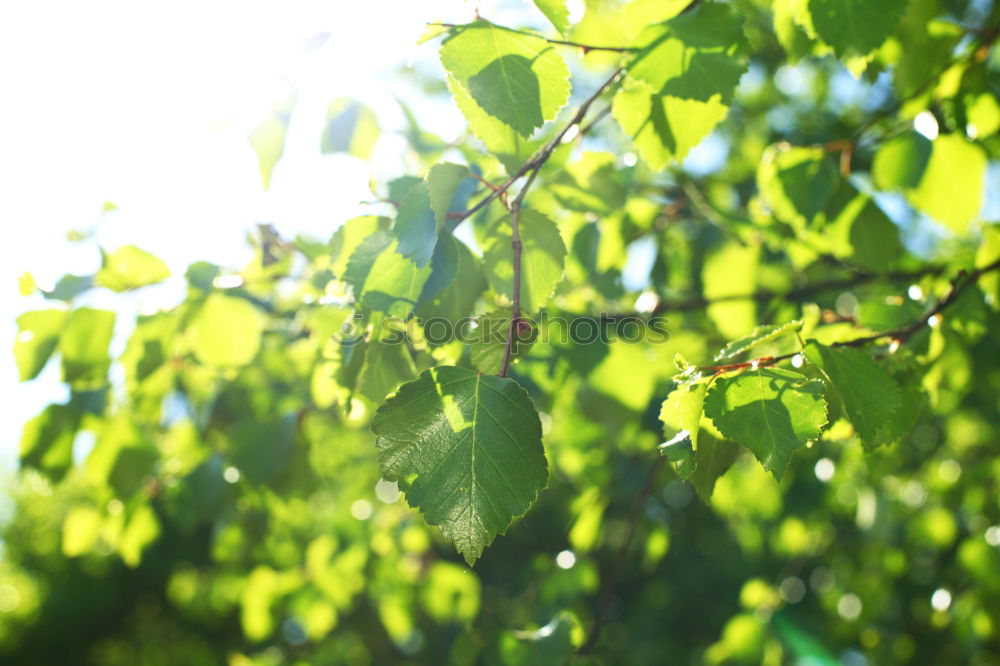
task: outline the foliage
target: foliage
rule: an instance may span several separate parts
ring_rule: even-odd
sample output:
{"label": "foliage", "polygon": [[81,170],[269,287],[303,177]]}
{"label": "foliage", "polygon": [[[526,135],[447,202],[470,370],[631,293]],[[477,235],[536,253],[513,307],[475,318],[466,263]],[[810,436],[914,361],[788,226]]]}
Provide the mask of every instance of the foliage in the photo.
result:
{"label": "foliage", "polygon": [[[963,0],[590,2],[577,22],[561,1],[536,0],[535,30],[477,20],[438,27],[443,74],[411,74],[421,86],[442,76],[470,131],[453,145],[427,132],[409,109],[407,172],[374,187],[367,215],[346,221],[327,239],[286,239],[262,225],[252,262],[239,271],[200,262],[186,270],[187,297],[175,307],[127,321],[89,301],[94,290],[131,291],[169,278],[163,262],[132,245],[105,252],[93,276],[67,276],[43,296],[56,304],[22,313],[14,352],[21,380],[31,380],[57,357],[69,397],[26,421],[0,570],[0,653],[5,663],[194,664],[365,663],[1000,663],[1000,467],[996,455],[1000,376],[1000,226],[983,218],[986,179],[1000,148],[998,4]],[[357,100],[336,99],[318,133],[321,150],[369,159],[382,132],[375,111]],[[293,94],[251,135],[265,187],[282,154]],[[119,354],[113,342],[124,323],[129,338]]]}

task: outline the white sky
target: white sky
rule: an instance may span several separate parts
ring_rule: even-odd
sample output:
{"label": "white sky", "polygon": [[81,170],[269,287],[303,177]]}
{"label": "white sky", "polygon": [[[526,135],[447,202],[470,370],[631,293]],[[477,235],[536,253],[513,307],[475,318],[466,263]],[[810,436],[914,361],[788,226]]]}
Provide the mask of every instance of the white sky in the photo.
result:
{"label": "white sky", "polygon": [[[93,244],[71,245],[64,240],[68,229],[95,229],[98,242],[109,249],[131,242],[162,257],[176,274],[171,285],[143,290],[131,300],[145,307],[174,304],[183,290],[181,277],[187,264],[200,259],[233,266],[248,256],[244,233],[259,221],[272,221],[287,236],[302,232],[325,239],[340,222],[359,213],[358,202],[368,197],[369,167],[346,156],[321,156],[318,146],[326,107],[335,96],[355,97],[374,107],[382,119],[398,117],[387,72],[411,59],[435,61],[436,43],[415,46],[428,20],[470,21],[475,4],[461,0],[271,1],[177,1],[169,3],[105,0],[7,3],[0,5],[0,219],[6,238],[0,245],[0,381],[4,418],[0,419],[0,461],[14,460],[23,420],[64,395],[54,363],[34,382],[19,385],[11,352],[18,312],[52,305],[40,297],[22,298],[17,291],[17,276],[29,269],[41,285],[50,284],[64,273],[92,274],[100,262]],[[282,160],[274,171],[270,192],[264,192],[247,135],[270,114],[271,105],[293,85],[299,95]],[[463,124],[456,109],[434,109],[429,126],[455,133]],[[386,136],[377,151],[391,167],[403,148],[399,137]],[[122,298],[99,290],[88,302],[119,310]],[[332,34],[320,49],[306,50],[307,39],[324,31]],[[113,201],[120,210],[101,216],[104,201]],[[486,3],[521,10],[522,1]]]}

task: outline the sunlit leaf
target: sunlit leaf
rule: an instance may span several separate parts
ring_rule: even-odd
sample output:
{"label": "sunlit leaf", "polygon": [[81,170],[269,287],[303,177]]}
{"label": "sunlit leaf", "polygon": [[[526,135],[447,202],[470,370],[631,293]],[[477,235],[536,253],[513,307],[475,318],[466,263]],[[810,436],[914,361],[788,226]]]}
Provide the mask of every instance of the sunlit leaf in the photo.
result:
{"label": "sunlit leaf", "polygon": [[188,328],[193,353],[200,362],[213,366],[226,367],[246,365],[254,359],[260,346],[265,323],[263,313],[248,301],[218,293],[209,296],[199,309]]}
{"label": "sunlit leaf", "polygon": [[805,354],[809,361],[821,369],[828,383],[842,401],[847,414],[865,445],[873,448],[883,440],[882,432],[891,422],[900,402],[899,390],[893,378],[867,354],[859,350],[846,347],[835,348],[811,342],[805,347]]}
{"label": "sunlit leaf", "polygon": [[69,314],[66,310],[49,310],[28,311],[17,317],[18,333],[15,339],[14,354],[21,381],[32,379],[37,376],[45,366],[58,343],[60,334]]}
{"label": "sunlit leaf", "polygon": [[551,120],[566,102],[569,95],[569,76],[565,63],[552,46],[540,38],[512,31],[483,21],[454,28],[441,47],[441,59],[445,68],[468,94],[479,108],[527,138],[546,121]]}
{"label": "sunlit leaf", "polygon": [[765,468],[779,478],[783,475],[793,453],[808,442],[817,438],[827,421],[827,406],[823,394],[822,382],[808,379],[799,373],[777,368],[767,367],[743,372],[733,377],[724,377],[715,381],[705,398],[705,413],[725,436],[751,450]]}
{"label": "sunlit leaf", "polygon": [[322,153],[343,152],[364,160],[369,159],[380,134],[375,114],[370,108],[354,100],[341,98],[333,100],[327,109],[326,120],[321,140]]}
{"label": "sunlit leaf", "polygon": [[116,316],[114,312],[83,307],[72,311],[69,315],[59,341],[58,348],[61,354],[64,381],[80,386],[94,387],[104,385],[110,364],[109,348],[115,324]]}
{"label": "sunlit leaf", "polygon": [[164,262],[153,255],[140,249],[133,245],[124,245],[111,253],[103,255],[103,263],[102,267],[95,276],[95,284],[120,292],[129,290],[163,281],[170,276],[170,272]]}
{"label": "sunlit leaf", "polygon": [[841,56],[851,54],[863,55],[878,47],[894,30],[907,6],[906,0],[886,0],[875,3],[864,0],[809,0],[808,5],[813,26],[822,40],[834,48],[837,54]]}
{"label": "sunlit leaf", "polygon": [[[535,210],[521,210],[519,226],[522,245],[521,276],[521,309],[526,312],[537,310],[550,298],[562,276],[566,249],[558,229],[550,219]],[[495,221],[490,233],[491,242],[484,256],[487,279],[493,290],[512,299],[513,294],[513,256],[510,216]]]}

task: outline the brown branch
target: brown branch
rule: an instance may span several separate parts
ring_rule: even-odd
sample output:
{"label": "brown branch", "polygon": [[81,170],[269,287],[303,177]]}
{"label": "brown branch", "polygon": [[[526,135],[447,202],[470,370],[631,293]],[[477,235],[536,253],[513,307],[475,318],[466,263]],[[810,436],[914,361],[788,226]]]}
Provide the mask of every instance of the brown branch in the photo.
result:
{"label": "brown branch", "polygon": [[[936,265],[931,265],[921,269],[910,271],[897,271],[885,273],[858,272],[852,277],[813,283],[794,288],[784,292],[765,290],[744,294],[729,294],[710,298],[706,297],[691,297],[674,301],[664,300],[651,311],[651,315],[699,310],[718,303],[737,301],[746,301],[767,302],[775,299],[796,302],[804,300],[823,292],[849,288],[880,280],[902,281],[916,279],[930,275],[941,274],[943,267]],[[619,318],[636,316],[641,313],[618,313]]]}
{"label": "brown branch", "polygon": [[[890,339],[900,344],[905,343],[925,326],[933,318],[938,315],[955,302],[964,290],[977,282],[980,277],[989,272],[1000,270],[1000,258],[993,262],[970,272],[962,271],[951,281],[948,292],[919,318],[908,325],[874,334],[832,343],[831,347],[860,347],[882,339]],[[715,374],[751,368],[755,369],[775,365],[780,362],[797,356],[800,351],[776,356],[759,357],[748,361],[728,364],[698,367],[698,370],[706,374]]]}
{"label": "brown branch", "polygon": [[[548,43],[555,45],[567,46],[581,49],[585,56],[588,52],[595,51],[621,53],[632,53],[641,50],[636,47],[607,46],[586,44],[572,41],[548,38],[535,33],[505,27],[504,29],[513,32],[526,35],[540,39]],[[456,24],[436,22],[426,24],[431,26],[442,27],[449,29],[464,28],[469,24]]]}
{"label": "brown branch", "polygon": [[617,81],[624,70],[619,67],[597,90],[580,105],[574,115],[561,131],[557,134],[528,160],[512,175],[505,182],[489,193],[473,206],[465,211],[448,216],[451,221],[449,228],[453,229],[460,223],[483,208],[509,189],[513,184],[528,173],[541,168],[547,161],[571,128],[581,123],[589,109],[596,99]]}
{"label": "brown branch", "polygon": [[513,268],[513,281],[512,310],[501,368],[498,374],[502,377],[507,376],[512,358],[514,346],[519,338],[520,331],[519,327],[521,316],[522,251],[523,247],[520,235],[520,215],[522,204],[528,190],[537,176],[544,162],[537,165],[530,173],[524,185],[510,204],[510,210],[512,230]]}

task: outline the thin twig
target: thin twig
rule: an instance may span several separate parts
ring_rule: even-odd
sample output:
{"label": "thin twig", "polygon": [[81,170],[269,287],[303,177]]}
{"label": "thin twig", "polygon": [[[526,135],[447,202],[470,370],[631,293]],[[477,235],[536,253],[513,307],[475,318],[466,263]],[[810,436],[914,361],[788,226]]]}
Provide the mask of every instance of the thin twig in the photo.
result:
{"label": "thin twig", "polygon": [[[586,44],[572,41],[548,38],[538,34],[521,30],[506,27],[503,29],[513,32],[526,35],[540,39],[550,44],[580,48],[585,54],[592,51],[597,51],[619,53],[630,53],[639,51],[640,49],[636,47],[607,46]],[[427,23],[431,26],[449,28],[447,29],[464,28],[470,24],[456,24],[436,22]]]}
{"label": "thin twig", "polygon": [[528,190],[533,183],[539,172],[543,163],[539,163],[531,172],[521,189],[510,204],[510,210],[512,230],[513,266],[513,280],[512,313],[505,345],[503,359],[499,374],[502,378],[507,376],[513,353],[514,346],[519,338],[519,326],[521,314],[522,252],[523,246],[520,236],[520,215],[522,204]]}
{"label": "thin twig", "polygon": [[576,112],[566,126],[528,160],[512,175],[502,184],[490,192],[472,207],[462,212],[448,215],[450,228],[454,229],[460,223],[483,208],[503,193],[517,181],[533,170],[542,166],[551,156],[554,151],[571,128],[581,123],[590,107],[600,96],[604,92],[616,82],[624,70],[619,67],[596,91],[579,106]]}
{"label": "thin twig", "polygon": [[[890,339],[902,345],[929,323],[932,318],[939,315],[957,300],[963,291],[977,282],[980,277],[989,272],[1000,270],[1000,258],[995,261],[971,272],[962,271],[952,280],[948,291],[933,307],[929,309],[919,318],[908,325],[874,334],[832,343],[831,347],[860,347],[879,340]],[[771,366],[796,356],[801,352],[793,352],[777,356],[760,357],[748,361],[728,364],[698,367],[699,371],[705,374],[715,374],[751,368],[755,369]]]}

